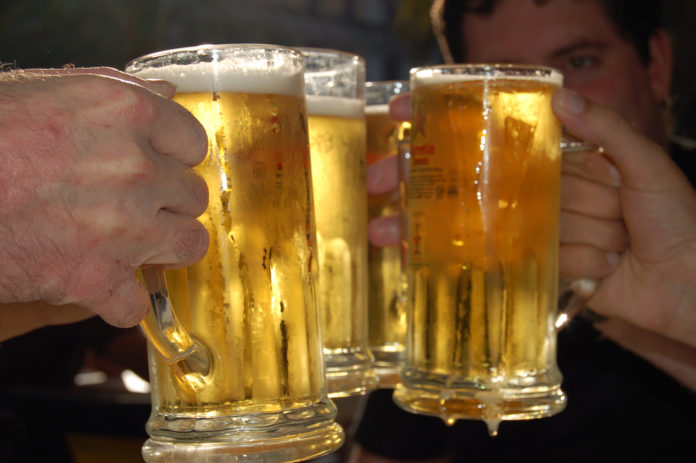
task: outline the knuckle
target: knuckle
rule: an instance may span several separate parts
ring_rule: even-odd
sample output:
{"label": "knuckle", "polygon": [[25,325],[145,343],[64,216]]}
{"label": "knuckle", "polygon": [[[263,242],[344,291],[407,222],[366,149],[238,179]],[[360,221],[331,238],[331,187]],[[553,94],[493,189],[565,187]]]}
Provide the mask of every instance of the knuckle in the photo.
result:
{"label": "knuckle", "polygon": [[134,86],[125,86],[124,91],[125,94],[120,111],[122,117],[128,122],[137,126],[146,124],[150,124],[154,122],[160,117],[161,109],[159,105],[155,103],[155,98],[151,95]]}
{"label": "knuckle", "polygon": [[105,99],[105,103],[116,115],[127,123],[135,125],[146,124],[150,123],[157,119],[160,111],[155,99],[152,95],[135,85],[130,84],[113,79],[100,77],[104,89]]}
{"label": "knuckle", "polygon": [[71,77],[77,79],[80,93],[87,99],[86,103],[90,106],[85,111],[87,118],[104,127],[110,127],[119,123],[129,126],[137,126],[155,121],[161,112],[155,96],[139,86],[118,79],[103,75],[77,75]]}
{"label": "knuckle", "polygon": [[160,174],[161,169],[156,162],[141,149],[135,145],[131,145],[123,150],[118,161],[118,170],[119,178],[123,181],[125,186],[147,185],[154,184]]}

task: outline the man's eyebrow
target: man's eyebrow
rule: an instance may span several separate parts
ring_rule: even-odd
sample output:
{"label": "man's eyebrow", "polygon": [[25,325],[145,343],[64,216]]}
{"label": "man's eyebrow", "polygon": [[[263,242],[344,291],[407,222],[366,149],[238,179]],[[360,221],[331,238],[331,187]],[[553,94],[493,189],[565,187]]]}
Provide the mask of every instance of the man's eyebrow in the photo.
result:
{"label": "man's eyebrow", "polygon": [[552,52],[550,55],[551,58],[557,58],[565,56],[581,51],[586,51],[591,50],[600,51],[607,48],[607,43],[600,41],[584,40],[582,41],[573,43],[573,44],[560,48]]}

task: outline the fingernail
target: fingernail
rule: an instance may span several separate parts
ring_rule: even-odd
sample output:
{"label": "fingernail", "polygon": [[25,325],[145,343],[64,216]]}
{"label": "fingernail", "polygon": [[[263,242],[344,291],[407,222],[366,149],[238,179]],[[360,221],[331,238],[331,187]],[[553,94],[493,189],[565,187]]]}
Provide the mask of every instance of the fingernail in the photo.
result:
{"label": "fingernail", "polygon": [[577,115],[583,111],[586,105],[585,99],[577,93],[571,90],[562,88],[558,91],[556,100],[558,109],[570,114]]}
{"label": "fingernail", "polygon": [[616,181],[618,185],[621,185],[622,181],[621,175],[617,168],[615,168],[617,167],[612,165],[609,172],[612,179]]}

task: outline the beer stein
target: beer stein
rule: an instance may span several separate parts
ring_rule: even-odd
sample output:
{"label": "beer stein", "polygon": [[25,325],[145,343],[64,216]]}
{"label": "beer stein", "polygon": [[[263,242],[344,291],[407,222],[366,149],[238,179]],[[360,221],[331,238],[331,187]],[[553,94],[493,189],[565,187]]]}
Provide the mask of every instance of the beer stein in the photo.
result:
{"label": "beer stein", "polygon": [[[378,378],[379,388],[393,388],[399,381],[399,373],[405,354],[406,318],[406,285],[400,246],[375,246],[368,242],[368,343],[375,360],[374,368]],[[399,146],[403,144],[403,126],[410,123],[395,120],[389,114],[389,101],[393,96],[408,92],[408,81],[380,81],[365,83],[366,101],[365,113],[367,132],[367,165],[390,156],[399,156]],[[398,216],[401,211],[400,190],[368,196],[368,220],[385,216]]]}
{"label": "beer stein", "polygon": [[372,368],[373,358],[367,346],[367,200],[365,171],[366,153],[366,140],[364,106],[365,63],[361,57],[333,50],[301,49],[305,59],[306,68],[305,73],[312,181],[316,220],[319,270],[318,291],[328,392],[331,398],[363,394],[376,387],[376,376]]}
{"label": "beer stein", "polygon": [[408,189],[408,311],[407,356],[401,380],[394,393],[394,401],[407,411],[438,416],[451,423],[460,418],[484,420],[494,436],[500,421],[532,419],[553,415],[565,409],[566,397],[561,387],[562,376],[556,364],[556,324],[558,308],[558,266],[561,160],[561,127],[551,108],[551,94],[562,85],[562,74],[550,68],[507,65],[462,65],[415,68],[411,71],[412,107],[411,153]]}
{"label": "beer stein", "polygon": [[146,462],[192,461],[201,462],[263,461],[299,461],[329,453],[343,444],[343,430],[334,421],[336,410],[326,391],[320,331],[313,278],[315,234],[311,201],[302,54],[289,48],[260,45],[210,45],[155,53],[129,62],[126,71],[145,79],[165,79],[178,86],[174,99],[200,120],[209,136],[207,158],[195,168],[209,185],[209,206],[200,219],[210,234],[210,247],[202,262],[179,270],[142,269],[142,275],[150,291],[153,309],[142,325],[148,337],[152,406],[143,453]]}

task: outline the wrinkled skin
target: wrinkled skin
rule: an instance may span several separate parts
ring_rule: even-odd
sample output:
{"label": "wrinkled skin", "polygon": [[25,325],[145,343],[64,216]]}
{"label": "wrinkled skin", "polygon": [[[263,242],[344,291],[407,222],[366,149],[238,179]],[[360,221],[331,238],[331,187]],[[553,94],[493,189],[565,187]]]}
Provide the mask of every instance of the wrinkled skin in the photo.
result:
{"label": "wrinkled skin", "polygon": [[71,322],[96,314],[112,325],[123,327],[135,326],[144,316],[149,306],[147,293],[136,278],[136,268],[146,265],[187,266],[203,257],[208,247],[208,234],[196,218],[206,209],[208,197],[206,184],[191,168],[204,158],[208,146],[205,131],[193,116],[170,99],[175,90],[170,83],[143,81],[114,69],[33,70],[0,75],[0,282],[0,340],[46,325]]}

